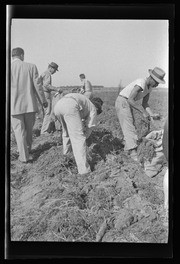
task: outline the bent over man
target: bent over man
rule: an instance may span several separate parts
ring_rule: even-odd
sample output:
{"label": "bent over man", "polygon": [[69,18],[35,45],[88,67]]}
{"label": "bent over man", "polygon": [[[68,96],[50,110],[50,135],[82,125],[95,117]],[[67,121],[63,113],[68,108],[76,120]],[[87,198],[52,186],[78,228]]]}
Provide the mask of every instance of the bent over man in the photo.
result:
{"label": "bent over man", "polygon": [[[145,79],[138,79],[134,81],[125,87],[119,94],[116,100],[115,105],[116,110],[117,114],[122,130],[124,136],[125,146],[124,150],[128,152],[134,160],[137,160],[137,139],[138,141],[136,130],[132,120],[134,120],[133,115],[132,108],[137,110],[146,118],[151,118],[151,120],[159,118],[159,114],[153,113],[150,108],[148,102],[150,94],[153,88],[157,87],[161,83],[165,83],[164,79],[165,73],[161,68],[155,67],[152,71],[150,68],[149,72],[150,76]],[[142,106],[136,104],[136,101],[142,99]]]}
{"label": "bent over man", "polygon": [[103,103],[101,98],[93,99],[93,103],[85,96],[81,94],[77,93],[69,93],[60,99],[56,104],[54,108],[54,113],[62,125],[63,152],[64,155],[66,155],[73,150],[73,152],[77,166],[79,174],[85,174],[91,171],[89,165],[87,161],[86,146],[86,140],[90,135],[93,129],[96,125],[96,116],[101,113],[102,109],[101,108]]}
{"label": "bent over man", "polygon": [[43,107],[47,107],[47,102],[43,90],[36,65],[30,63],[24,62],[24,50],[20,47],[12,49],[12,58],[13,60],[11,66],[11,119],[12,127],[14,131],[18,149],[19,153],[19,160],[22,162],[28,162],[30,159],[29,152],[30,154],[32,143],[32,132],[35,121],[35,115],[38,110],[37,98],[38,98]]}

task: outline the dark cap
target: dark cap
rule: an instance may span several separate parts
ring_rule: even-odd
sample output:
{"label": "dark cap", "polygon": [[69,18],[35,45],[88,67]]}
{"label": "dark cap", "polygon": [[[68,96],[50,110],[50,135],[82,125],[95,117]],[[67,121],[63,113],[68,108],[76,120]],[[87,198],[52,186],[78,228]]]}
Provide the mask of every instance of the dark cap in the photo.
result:
{"label": "dark cap", "polygon": [[18,47],[13,49],[12,50],[12,57],[19,56],[23,54],[24,56],[24,50],[22,48]]}

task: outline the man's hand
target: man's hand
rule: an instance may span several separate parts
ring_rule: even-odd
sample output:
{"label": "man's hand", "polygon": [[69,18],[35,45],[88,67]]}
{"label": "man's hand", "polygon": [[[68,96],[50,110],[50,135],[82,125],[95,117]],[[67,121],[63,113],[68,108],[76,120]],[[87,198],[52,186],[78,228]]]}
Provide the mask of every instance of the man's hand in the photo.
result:
{"label": "man's hand", "polygon": [[63,93],[63,91],[60,87],[59,89],[57,89],[55,94],[54,95],[55,98],[56,96]]}
{"label": "man's hand", "polygon": [[152,115],[151,117],[148,113],[144,112],[143,111],[143,116],[146,121],[147,122],[151,122],[152,125],[154,125],[154,121],[152,117]]}
{"label": "man's hand", "polygon": [[150,116],[147,112],[143,112],[143,116],[146,121],[150,122],[151,120]]}
{"label": "man's hand", "polygon": [[79,92],[80,94],[84,94],[85,92],[86,91],[82,88],[80,88]]}
{"label": "man's hand", "polygon": [[149,114],[145,112],[143,112],[143,116],[146,120],[147,119],[149,118]]}
{"label": "man's hand", "polygon": [[59,87],[57,87],[56,92],[60,94],[63,92],[63,89]]}
{"label": "man's hand", "polygon": [[49,103],[45,102],[41,105],[45,108],[47,108],[48,104]]}

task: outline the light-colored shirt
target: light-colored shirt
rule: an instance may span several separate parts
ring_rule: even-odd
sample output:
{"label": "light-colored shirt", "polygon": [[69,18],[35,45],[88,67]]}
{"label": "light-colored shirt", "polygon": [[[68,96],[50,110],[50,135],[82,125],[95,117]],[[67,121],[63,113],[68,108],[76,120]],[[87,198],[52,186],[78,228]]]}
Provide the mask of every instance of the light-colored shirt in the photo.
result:
{"label": "light-colored shirt", "polygon": [[146,95],[152,91],[152,87],[148,87],[146,83],[146,79],[138,79],[132,82],[128,85],[121,91],[119,95],[121,95],[127,98],[129,98],[130,95],[133,89],[136,85],[142,88],[142,91],[139,92],[136,97],[135,100],[139,100],[146,96]]}
{"label": "light-colored shirt", "polygon": [[97,113],[96,108],[92,102],[85,96],[81,94],[77,93],[70,93],[63,96],[66,98],[71,98],[75,99],[79,106],[80,113],[81,117],[81,119],[85,120],[85,123],[88,128],[95,127],[97,124],[96,120],[97,116]]}
{"label": "light-colored shirt", "polygon": [[51,92],[51,89],[50,89],[52,82],[51,73],[47,70],[41,74],[40,77],[42,81],[43,88],[45,92]]}
{"label": "light-colored shirt", "polygon": [[92,85],[90,81],[86,79],[84,79],[82,80],[82,84],[84,91],[85,92],[92,92]]}

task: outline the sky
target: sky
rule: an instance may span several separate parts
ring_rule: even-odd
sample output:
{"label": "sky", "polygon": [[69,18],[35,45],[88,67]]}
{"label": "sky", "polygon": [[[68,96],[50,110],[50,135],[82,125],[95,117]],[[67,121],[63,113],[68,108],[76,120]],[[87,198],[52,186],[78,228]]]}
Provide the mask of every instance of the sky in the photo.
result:
{"label": "sky", "polygon": [[84,73],[89,81],[94,85],[102,85],[106,87],[116,87],[120,84],[124,86],[138,78],[145,78],[149,76],[148,70],[158,66],[166,72],[165,78],[166,84],[159,87],[168,87],[168,80],[169,60],[168,55],[169,43],[168,20],[120,20],[107,19],[103,20],[87,19],[12,19],[11,30],[11,48],[20,47],[24,49],[25,53],[25,61],[36,64],[39,74],[45,71],[52,61],[59,65],[59,71],[52,76],[52,84],[56,86],[76,85],[80,85],[79,73]]}

